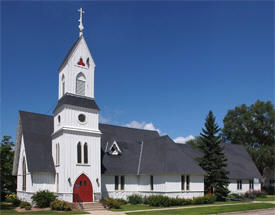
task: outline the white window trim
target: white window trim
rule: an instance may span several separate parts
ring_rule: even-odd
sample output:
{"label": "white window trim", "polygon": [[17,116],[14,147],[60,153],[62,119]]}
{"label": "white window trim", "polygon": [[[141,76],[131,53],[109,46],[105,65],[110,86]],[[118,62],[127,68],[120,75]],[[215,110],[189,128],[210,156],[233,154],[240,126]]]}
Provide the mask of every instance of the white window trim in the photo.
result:
{"label": "white window trim", "polygon": [[[113,155],[117,155],[121,154],[121,151],[116,141],[114,139],[114,141],[110,148],[109,149],[109,154]],[[116,148],[116,150],[112,151],[111,149],[113,148],[114,145]]]}

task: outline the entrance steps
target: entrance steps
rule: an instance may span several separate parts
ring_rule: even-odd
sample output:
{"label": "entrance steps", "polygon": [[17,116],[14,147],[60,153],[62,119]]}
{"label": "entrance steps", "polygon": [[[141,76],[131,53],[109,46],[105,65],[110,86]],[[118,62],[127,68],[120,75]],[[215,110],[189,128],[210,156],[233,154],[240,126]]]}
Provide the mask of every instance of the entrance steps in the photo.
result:
{"label": "entrance steps", "polygon": [[75,203],[75,205],[78,209],[86,211],[91,211],[102,210],[106,210],[103,205],[99,202],[78,202],[80,203]]}

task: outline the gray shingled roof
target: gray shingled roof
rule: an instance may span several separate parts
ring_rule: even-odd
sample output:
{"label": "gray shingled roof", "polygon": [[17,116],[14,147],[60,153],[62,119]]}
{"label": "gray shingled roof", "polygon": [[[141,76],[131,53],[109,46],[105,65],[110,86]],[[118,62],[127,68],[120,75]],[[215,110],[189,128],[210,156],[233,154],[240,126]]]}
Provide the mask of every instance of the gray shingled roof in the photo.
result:
{"label": "gray shingled roof", "polygon": [[67,92],[64,96],[59,99],[57,105],[54,110],[53,112],[54,112],[60,107],[63,105],[71,105],[79,107],[83,107],[86,108],[99,110],[99,108],[94,99],[88,97],[80,96],[68,93]]}
{"label": "gray shingled roof", "polygon": [[[145,139],[152,139],[160,136],[157,131],[153,131],[138,129],[131,128],[118,126],[103,124],[99,124],[99,128],[102,133],[101,141],[102,155],[102,174],[137,174],[139,159],[141,148],[141,141]],[[116,156],[109,155],[107,151],[115,139],[118,145],[122,152],[121,154]]]}
{"label": "gray shingled roof", "polygon": [[[228,177],[231,179],[245,179],[262,178],[262,177],[252,159],[251,158],[243,145],[229,144],[223,144],[224,146],[224,151],[225,156],[228,160],[228,165],[226,168],[229,172]],[[202,157],[202,153],[196,149],[191,147],[191,145],[187,144],[183,144],[185,148],[185,151],[194,159],[199,158],[197,157]]]}
{"label": "gray shingled roof", "polygon": [[[52,146],[51,135],[53,131],[53,117],[48,115],[39,114],[28,112],[23,111],[19,111],[19,115],[22,128],[22,132],[24,139],[25,150],[28,170],[30,172],[55,172],[54,162],[52,156]],[[19,159],[18,156],[16,159]],[[18,160],[16,161],[18,164]]]}
{"label": "gray shingled roof", "polygon": [[148,140],[144,142],[140,167],[140,174],[194,174],[201,175],[205,174],[205,173],[195,160],[188,156],[188,155],[184,150],[184,146],[183,148],[181,144],[177,144],[171,139],[167,136],[163,136],[152,140]]}
{"label": "gray shingled roof", "polygon": [[[160,137],[157,131],[152,131],[125,127],[103,124],[99,124],[99,128],[102,133],[101,141],[102,159],[102,173],[105,174],[204,174],[204,172],[199,166],[195,158],[202,154],[187,144],[177,144],[167,136]],[[27,159],[27,164],[29,172],[55,172],[51,149],[51,135],[53,131],[53,116],[20,111],[19,116],[23,134]],[[237,145],[226,144],[224,151],[225,155],[228,159],[229,178],[244,179],[257,178],[261,177],[254,163],[243,146]],[[106,152],[115,140],[123,153],[116,156]],[[14,174],[16,174],[18,165],[19,153],[16,153],[14,160]],[[16,147],[18,152],[18,144]]]}

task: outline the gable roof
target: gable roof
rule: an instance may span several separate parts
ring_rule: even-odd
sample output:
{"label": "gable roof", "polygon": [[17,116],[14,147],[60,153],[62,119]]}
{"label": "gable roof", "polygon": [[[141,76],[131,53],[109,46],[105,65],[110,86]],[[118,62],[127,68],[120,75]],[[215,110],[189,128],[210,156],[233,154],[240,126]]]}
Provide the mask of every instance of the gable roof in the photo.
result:
{"label": "gable roof", "polygon": [[[195,174],[204,174],[204,172],[199,166],[195,159],[203,154],[188,144],[177,144],[172,139],[167,136],[159,136],[158,132],[154,131],[104,124],[99,124],[99,128],[102,133],[101,139],[102,169],[102,174]],[[50,172],[54,173],[55,169],[52,154],[51,135],[53,131],[53,116],[33,113],[23,111],[19,111],[19,127],[21,126],[22,134],[24,138],[25,150],[27,158],[27,164],[29,172]],[[228,176],[233,179],[243,179],[262,178],[254,163],[244,147],[240,145],[225,144],[224,153],[228,160],[227,170],[230,172]],[[14,160],[13,174],[17,174],[20,146],[20,140],[17,140],[16,149]],[[121,151],[121,155],[109,155],[106,150],[110,147],[115,140]]]}
{"label": "gable roof", "polygon": [[[137,172],[141,147],[141,141],[144,139],[150,139],[154,138],[159,137],[158,131],[154,131],[139,129],[111,125],[105,124],[99,124],[99,128],[102,133],[101,139],[102,163],[102,174],[137,174]],[[115,139],[121,151],[121,155],[109,155],[108,150],[111,146]]]}
{"label": "gable roof", "polygon": [[[262,177],[253,161],[247,151],[243,145],[231,144],[223,144],[224,148],[223,152],[224,152],[226,158],[228,159],[227,164],[226,170],[229,171],[228,177],[231,179],[245,179],[262,178]],[[198,158],[203,156],[203,153],[199,151],[200,150],[194,148],[189,144],[182,144],[185,149],[186,152],[194,159]]]}
{"label": "gable roof", "polygon": [[54,112],[60,107],[63,105],[71,105],[75,106],[80,107],[91,109],[99,110],[99,108],[94,99],[93,99],[89,97],[81,96],[73,94],[67,93],[64,96],[59,99],[57,104],[53,112]]}
{"label": "gable roof", "polygon": [[[55,172],[54,162],[52,156],[52,146],[51,135],[53,131],[53,117],[51,116],[22,111],[19,111],[19,116],[22,129],[22,134],[24,139],[24,143],[28,170],[30,172]],[[15,162],[17,162],[17,166],[14,166],[14,171],[12,172],[16,175],[18,166],[19,154],[15,158]],[[17,140],[17,145],[19,141],[20,141],[20,146],[16,146],[19,153],[20,151],[21,141],[22,140]]]}

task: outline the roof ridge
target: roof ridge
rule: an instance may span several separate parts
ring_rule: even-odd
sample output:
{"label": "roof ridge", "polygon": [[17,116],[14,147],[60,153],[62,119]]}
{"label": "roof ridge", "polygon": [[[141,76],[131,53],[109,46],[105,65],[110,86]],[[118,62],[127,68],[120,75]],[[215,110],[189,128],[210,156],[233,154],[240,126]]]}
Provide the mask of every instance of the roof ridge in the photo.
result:
{"label": "roof ridge", "polygon": [[99,123],[99,124],[104,125],[116,127],[119,127],[128,129],[132,129],[144,131],[157,132],[157,130],[150,130],[146,129],[138,128],[129,127],[120,125],[116,125],[103,123]]}
{"label": "roof ridge", "polygon": [[19,114],[24,113],[38,115],[42,116],[53,117],[53,115],[44,114],[38,113],[27,111],[19,110]]}

